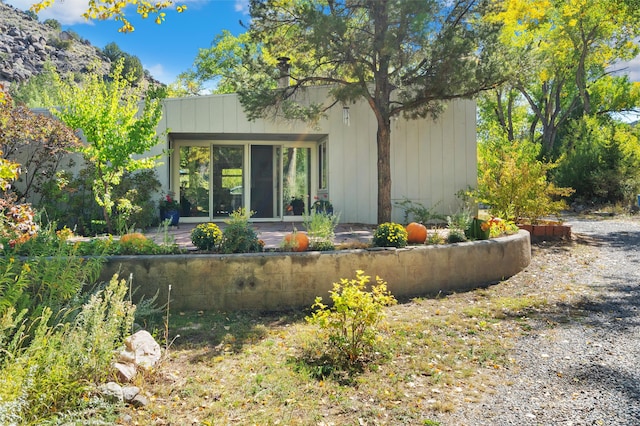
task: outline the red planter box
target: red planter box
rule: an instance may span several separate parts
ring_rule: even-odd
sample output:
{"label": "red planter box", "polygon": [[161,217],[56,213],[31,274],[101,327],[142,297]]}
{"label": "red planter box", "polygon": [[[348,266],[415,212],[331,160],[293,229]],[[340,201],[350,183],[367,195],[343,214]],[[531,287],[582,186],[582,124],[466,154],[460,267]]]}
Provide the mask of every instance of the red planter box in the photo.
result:
{"label": "red planter box", "polygon": [[534,225],[526,224],[519,224],[518,227],[529,232],[533,241],[568,239],[571,237],[571,226],[552,223],[548,223],[546,224],[538,224]]}

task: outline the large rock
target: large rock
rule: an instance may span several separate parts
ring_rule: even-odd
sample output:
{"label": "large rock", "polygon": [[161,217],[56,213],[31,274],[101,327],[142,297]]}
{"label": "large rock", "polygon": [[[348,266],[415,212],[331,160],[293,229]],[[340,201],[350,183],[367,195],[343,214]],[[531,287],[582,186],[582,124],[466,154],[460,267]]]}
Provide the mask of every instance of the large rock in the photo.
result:
{"label": "large rock", "polygon": [[156,342],[151,334],[144,330],[140,330],[126,339],[124,343],[125,347],[119,354],[117,360],[114,364],[114,368],[118,377],[121,382],[131,382],[137,374],[138,367],[150,371],[159,361],[162,355],[160,345]]}
{"label": "large rock", "polygon": [[151,334],[145,330],[141,330],[126,339],[124,343],[126,348],[127,356],[133,354],[135,365],[147,369],[151,369],[157,364],[161,357],[161,346],[156,342]]}

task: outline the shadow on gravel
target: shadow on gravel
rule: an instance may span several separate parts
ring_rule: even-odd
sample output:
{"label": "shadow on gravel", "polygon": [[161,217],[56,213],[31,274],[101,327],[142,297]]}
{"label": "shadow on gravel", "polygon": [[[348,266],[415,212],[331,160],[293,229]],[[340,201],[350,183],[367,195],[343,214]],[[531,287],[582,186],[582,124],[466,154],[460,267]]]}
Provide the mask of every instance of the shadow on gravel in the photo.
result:
{"label": "shadow on gravel", "polygon": [[[640,247],[640,231],[617,231],[597,235],[591,234],[590,235],[574,233],[573,235],[573,239],[576,243],[598,247],[606,246],[627,251],[637,251]],[[636,264],[639,260],[633,260]]]}
{"label": "shadow on gravel", "polygon": [[[585,283],[594,287],[599,295],[595,298],[585,297],[572,304],[558,304],[555,309],[542,313],[544,319],[557,322],[559,327],[572,327],[578,317],[579,323],[596,332],[593,336],[602,347],[591,354],[590,362],[575,365],[566,377],[573,377],[586,389],[606,388],[619,393],[621,397],[635,407],[640,401],[640,382],[637,368],[633,362],[640,360],[640,281],[640,271],[637,266],[640,261],[640,232],[617,231],[598,234],[574,234],[572,243],[601,248],[603,255],[596,262],[616,262],[608,265],[605,273],[599,273],[599,268],[594,264],[593,283]],[[629,359],[618,364],[618,357]]]}
{"label": "shadow on gravel", "polygon": [[571,376],[578,380],[581,384],[587,388],[601,388],[605,385],[619,391],[623,397],[633,403],[637,404],[640,400],[640,385],[634,376],[609,367],[609,366],[601,364],[586,365],[576,368]]}

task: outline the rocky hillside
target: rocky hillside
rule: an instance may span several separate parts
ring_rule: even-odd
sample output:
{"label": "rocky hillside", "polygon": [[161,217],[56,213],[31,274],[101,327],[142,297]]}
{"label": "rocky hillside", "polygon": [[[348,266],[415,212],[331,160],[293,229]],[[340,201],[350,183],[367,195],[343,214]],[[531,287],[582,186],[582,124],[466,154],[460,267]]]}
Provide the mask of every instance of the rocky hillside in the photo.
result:
{"label": "rocky hillside", "polygon": [[[91,64],[97,61],[101,70],[109,72],[111,61],[96,47],[86,40],[82,40],[78,35],[72,32],[62,31],[56,27],[57,22],[53,21],[48,25],[35,20],[30,15],[0,1],[0,83],[6,86],[24,81],[41,72],[47,61],[53,63],[61,74],[72,73],[85,73]],[[145,79],[149,82],[157,83],[145,72]]]}

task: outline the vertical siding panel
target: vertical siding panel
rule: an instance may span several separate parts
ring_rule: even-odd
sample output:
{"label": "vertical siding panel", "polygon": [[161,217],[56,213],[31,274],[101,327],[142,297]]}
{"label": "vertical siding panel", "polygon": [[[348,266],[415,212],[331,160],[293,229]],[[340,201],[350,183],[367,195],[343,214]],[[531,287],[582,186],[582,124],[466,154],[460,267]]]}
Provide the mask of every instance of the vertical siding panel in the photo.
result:
{"label": "vertical siding panel", "polygon": [[345,201],[346,198],[344,180],[345,182],[345,164],[348,160],[345,156],[346,135],[345,130],[341,125],[341,113],[337,107],[329,111],[327,131],[329,135],[327,139],[328,175],[329,195],[336,211],[341,213],[341,221],[346,222],[348,217]]}
{"label": "vertical siding panel", "polygon": [[223,119],[223,133],[236,133],[240,130],[238,127],[238,118],[237,103],[235,97],[225,95],[222,96],[223,106],[222,104],[223,112],[222,111]]}
{"label": "vertical siding panel", "polygon": [[455,174],[454,178],[455,186],[453,190],[454,194],[461,189],[465,189],[468,182],[468,175],[470,171],[468,170],[467,145],[466,133],[467,127],[465,122],[466,112],[465,101],[452,102],[452,114],[450,124],[454,133],[455,143],[455,150],[454,154],[455,164]]}
{"label": "vertical siding panel", "polygon": [[478,164],[477,149],[477,143],[476,122],[477,118],[476,113],[476,101],[465,101],[465,112],[464,121],[466,129],[465,139],[467,144],[467,168],[469,172],[467,176],[469,186],[473,188],[477,187]]}
{"label": "vertical siding panel", "polygon": [[424,120],[419,121],[416,126],[417,130],[417,138],[420,144],[420,152],[419,156],[420,160],[418,175],[420,185],[418,189],[419,191],[417,195],[418,201],[428,208],[433,207],[434,203],[431,191],[432,181],[431,177],[432,173],[431,157],[432,153],[432,141],[430,129],[434,127],[433,119],[429,118]]}
{"label": "vertical siding panel", "polygon": [[374,114],[368,104],[365,104],[364,114],[368,119],[368,125],[364,134],[363,143],[366,150],[362,158],[369,161],[363,161],[361,166],[363,175],[367,177],[367,181],[361,191],[365,197],[360,209],[360,223],[377,223],[378,183],[377,162],[378,158],[377,149],[377,134],[378,124]]}
{"label": "vertical siding panel", "polygon": [[366,121],[356,110],[356,108],[349,108],[350,122],[349,126],[341,122],[344,147],[344,169],[343,180],[339,183],[343,189],[344,193],[342,204],[349,221],[358,222],[361,208],[361,201],[357,190],[359,186],[367,183],[362,181],[366,179],[365,175],[360,176],[358,172],[359,164],[358,158],[359,150],[358,141],[362,134],[366,132]]}
{"label": "vertical siding panel", "polygon": [[430,196],[434,204],[439,204],[440,208],[444,212],[443,185],[444,183],[443,175],[444,171],[443,156],[443,133],[441,123],[439,120],[434,120],[429,130],[431,145],[430,167],[432,180],[431,181]]}
{"label": "vertical siding panel", "polygon": [[409,195],[408,182],[408,163],[407,165],[409,147],[410,143],[407,138],[406,125],[401,129],[395,127],[395,120],[391,119],[391,157],[392,187],[392,204],[401,199]]}
{"label": "vertical siding panel", "polygon": [[166,105],[165,114],[166,119],[167,127],[173,131],[181,131],[182,127],[181,122],[181,108],[182,102],[179,100],[171,100],[164,105]]}
{"label": "vertical siding panel", "polygon": [[224,128],[224,122],[223,99],[220,97],[210,98],[209,121],[209,132],[214,133],[222,132]]}
{"label": "vertical siding panel", "polygon": [[185,131],[189,132],[193,132],[195,128],[195,106],[196,104],[195,99],[191,99],[187,98],[181,102],[181,118],[180,127]]}
{"label": "vertical siding panel", "polygon": [[444,183],[442,196],[444,200],[444,205],[447,213],[454,213],[457,209],[455,194],[457,185],[456,178],[457,173],[456,166],[457,147],[456,146],[455,121],[454,117],[455,103],[447,103],[445,112],[438,120],[442,126],[443,152],[443,160],[444,166],[443,173]]}
{"label": "vertical siding panel", "polygon": [[204,97],[202,98],[197,98],[194,103],[195,104],[194,119],[194,131],[200,133],[209,132],[209,120],[210,114],[209,112],[211,103],[209,97]]}

